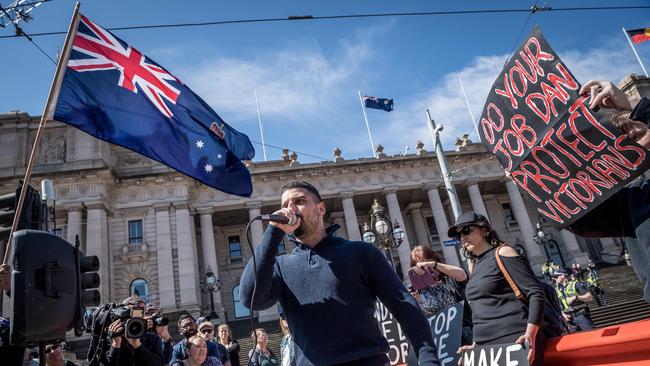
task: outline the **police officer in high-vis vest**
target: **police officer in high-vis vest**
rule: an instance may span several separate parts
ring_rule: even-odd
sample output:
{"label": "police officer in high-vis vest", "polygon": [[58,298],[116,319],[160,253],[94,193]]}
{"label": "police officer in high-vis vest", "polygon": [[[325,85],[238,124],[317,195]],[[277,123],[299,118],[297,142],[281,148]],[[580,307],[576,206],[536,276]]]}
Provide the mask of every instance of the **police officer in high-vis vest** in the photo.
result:
{"label": "police officer in high-vis vest", "polygon": [[554,272],[552,276],[555,282],[557,295],[562,305],[563,314],[566,320],[574,324],[578,330],[587,330],[595,328],[594,327],[587,304],[587,302],[594,300],[590,291],[588,284],[580,282],[576,280],[572,281],[568,280],[566,271],[561,269]]}

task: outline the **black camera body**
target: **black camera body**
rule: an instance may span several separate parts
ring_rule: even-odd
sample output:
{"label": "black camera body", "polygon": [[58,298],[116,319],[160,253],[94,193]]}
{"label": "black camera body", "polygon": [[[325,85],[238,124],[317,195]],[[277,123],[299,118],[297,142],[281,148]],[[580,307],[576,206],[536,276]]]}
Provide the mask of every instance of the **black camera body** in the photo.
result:
{"label": "black camera body", "polygon": [[124,336],[131,339],[142,338],[146,335],[147,329],[147,323],[144,317],[144,309],[135,307],[125,306],[120,306],[113,309],[111,313],[112,317],[116,320],[120,320],[125,321],[124,328]]}

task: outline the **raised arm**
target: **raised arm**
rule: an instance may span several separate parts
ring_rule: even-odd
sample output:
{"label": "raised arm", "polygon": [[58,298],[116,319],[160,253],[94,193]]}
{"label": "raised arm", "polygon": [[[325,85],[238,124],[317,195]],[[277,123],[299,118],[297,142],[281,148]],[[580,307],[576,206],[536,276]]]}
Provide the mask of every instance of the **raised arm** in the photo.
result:
{"label": "raised arm", "polygon": [[[273,225],[269,225],[260,243],[255,250],[257,272],[255,272],[253,264],[253,258],[249,261],[242,275],[240,282],[240,299],[243,305],[250,309],[257,310],[264,310],[274,305],[278,300],[282,281],[276,269],[276,256],[278,252],[279,245],[285,237],[285,232],[281,229]],[[256,274],[257,276],[257,285],[255,291],[255,299],[252,298],[253,294],[253,290]]]}

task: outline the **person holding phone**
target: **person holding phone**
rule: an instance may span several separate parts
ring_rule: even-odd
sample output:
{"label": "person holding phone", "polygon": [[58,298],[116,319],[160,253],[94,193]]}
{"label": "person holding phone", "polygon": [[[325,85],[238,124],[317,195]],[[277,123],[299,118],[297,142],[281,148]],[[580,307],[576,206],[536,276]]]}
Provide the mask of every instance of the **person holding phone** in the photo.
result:
{"label": "person holding phone", "polygon": [[[486,217],[472,212],[466,212],[458,217],[454,225],[449,228],[448,236],[460,240],[464,251],[474,264],[466,286],[466,296],[472,310],[474,345],[492,345],[519,343],[529,350],[528,359],[531,366],[543,365],[543,352],[544,336],[540,329],[544,314],[545,299],[543,290],[533,272],[527,259],[519,254],[514,248],[504,243],[492,228]],[[500,260],[509,275],[526,299],[526,303],[518,299],[506,276],[499,266]],[[472,348],[473,345],[460,347],[459,353]]]}
{"label": "person holding phone", "polygon": [[[458,302],[465,300],[464,289],[468,276],[462,268],[444,263],[431,247],[423,245],[418,245],[411,252],[411,268],[408,273],[412,284],[410,292],[417,300],[427,319]],[[471,310],[466,300],[464,306],[462,337],[462,344],[472,344],[472,331]]]}

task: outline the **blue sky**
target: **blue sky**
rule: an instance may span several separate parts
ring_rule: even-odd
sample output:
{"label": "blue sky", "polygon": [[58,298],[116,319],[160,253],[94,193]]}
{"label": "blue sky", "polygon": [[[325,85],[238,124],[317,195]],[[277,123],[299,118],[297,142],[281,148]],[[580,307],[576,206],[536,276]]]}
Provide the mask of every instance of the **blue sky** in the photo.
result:
{"label": "blue sky", "polygon": [[[257,88],[267,144],[297,151],[301,163],[331,160],[334,148],[339,147],[346,159],[372,156],[357,93],[395,99],[395,110],[389,113],[369,109],[368,116],[375,144],[382,143],[387,154],[399,154],[408,146],[414,153],[416,140],[421,140],[430,151],[432,145],[425,118],[425,108],[430,108],[433,118],[444,126],[442,137],[445,148],[452,148],[456,137],[469,132],[475,141],[476,136],[458,79],[462,78],[474,115],[480,114],[489,89],[504,63],[527,17],[527,13],[391,17],[338,20],[321,20],[160,29],[115,31],[117,36],[128,42],[176,75],[201,96],[230,124],[257,142],[261,141],[254,96]],[[93,1],[81,1],[81,12],[105,28],[135,25],[284,17],[291,15],[327,15],[485,9],[527,9],[533,1],[260,1]],[[628,74],[642,72],[621,30],[650,27],[650,10],[610,10],[569,12],[539,12],[531,16],[522,38],[526,36],[536,23],[540,26],[550,44],[581,82],[596,78],[618,81]],[[41,115],[55,66],[24,38],[0,39],[0,113],[19,110],[35,115]],[[66,30],[74,1],[54,0],[37,7],[32,22],[20,24],[26,33]],[[565,7],[650,5],[650,1],[572,1],[562,0],[537,4],[560,8]],[[33,38],[52,58],[62,45],[63,35]],[[650,41],[636,46],[641,58],[650,69]],[[279,158],[281,151],[268,147],[269,160]],[[256,143],[256,161],[263,161],[262,147]],[[0,29],[0,35],[12,34],[13,29]],[[0,0],[3,6],[9,5],[9,0]]]}

